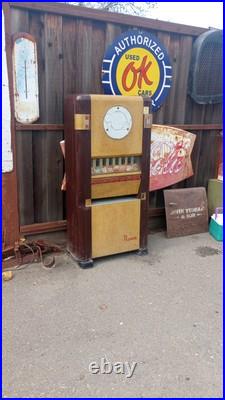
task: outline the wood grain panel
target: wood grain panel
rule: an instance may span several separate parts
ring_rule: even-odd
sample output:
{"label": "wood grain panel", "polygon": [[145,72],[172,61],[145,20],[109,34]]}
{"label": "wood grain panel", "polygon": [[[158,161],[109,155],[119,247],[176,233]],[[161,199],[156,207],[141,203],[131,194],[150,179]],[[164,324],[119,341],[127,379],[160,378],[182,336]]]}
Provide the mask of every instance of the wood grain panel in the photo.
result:
{"label": "wood grain panel", "polygon": [[93,204],[91,208],[92,222],[92,257],[94,258],[134,250],[139,248],[140,238],[140,200],[136,199],[130,201],[113,202],[106,204]]}
{"label": "wood grain panel", "polygon": [[188,84],[189,69],[190,65],[192,50],[192,36],[181,36],[179,39],[179,56],[177,60],[178,64],[177,77],[176,91],[175,96],[175,101],[172,119],[173,123],[179,124],[183,124],[185,120],[185,113],[186,103]]}
{"label": "wood grain panel", "polygon": [[77,35],[76,46],[74,50],[76,57],[75,61],[76,65],[75,67],[76,73],[76,87],[75,93],[79,94],[85,94],[92,93],[92,86],[95,79],[98,79],[95,77],[93,77],[92,70],[92,58],[95,57],[95,48],[93,52],[92,31],[92,25],[91,21],[81,20],[81,19],[76,22]]}
{"label": "wood grain panel", "polygon": [[111,23],[107,23],[106,26],[105,44],[105,50],[106,50],[108,46],[112,44],[112,43],[116,38],[117,37],[121,34],[122,30],[122,28],[118,25],[113,24]]}
{"label": "wood grain panel", "polygon": [[[205,106],[196,104],[187,94],[188,68],[193,42],[196,36],[206,30],[154,20],[101,12],[93,10],[59,4],[47,3],[10,3],[12,13],[13,28],[12,32],[23,31],[33,34],[37,40],[38,56],[40,111],[40,117],[38,121],[36,130],[28,126],[17,133],[17,152],[20,186],[20,208],[21,220],[22,224],[28,224],[65,219],[65,202],[60,189],[63,172],[63,159],[59,145],[59,142],[63,136],[63,117],[62,106],[64,94],[73,93],[102,93],[100,70],[103,54],[106,49],[120,33],[133,28],[140,28],[151,32],[159,38],[167,49],[173,66],[173,84],[166,101],[160,109],[154,114],[154,122],[173,126],[179,124],[185,129],[192,130],[190,125],[195,124],[197,137],[192,156],[195,175],[187,180],[180,183],[179,187],[206,184],[209,177],[214,177],[217,163],[218,137],[215,131],[202,131],[202,124],[208,124],[204,127],[208,129],[209,124],[221,124],[222,118],[222,105],[218,104]],[[151,192],[151,206],[164,206],[163,191]]]}
{"label": "wood grain panel", "polygon": [[102,21],[106,21],[115,24],[126,25],[130,26],[135,27],[158,30],[169,32],[175,32],[181,34],[186,34],[190,35],[197,36],[206,31],[207,29],[198,27],[175,23],[146,18],[147,17],[140,17],[109,12],[88,8],[80,7],[75,7],[71,5],[67,5],[58,3],[38,2],[10,2],[10,7],[17,8],[22,8],[29,9],[35,11],[43,11],[47,12],[51,14],[56,14],[68,16],[80,17],[95,20]]}
{"label": "wood grain panel", "polygon": [[[141,200],[140,228],[140,251],[147,251],[148,222],[149,200],[149,177],[150,155],[151,131],[151,126],[146,128],[145,123],[145,116],[143,116],[143,124],[142,145],[141,168],[141,183],[139,193],[139,197]],[[151,99],[147,97],[143,99],[144,102],[143,106],[149,108],[149,114],[151,114]]]}
{"label": "wood grain panel", "polygon": [[[153,123],[156,124],[163,124],[165,120],[165,115],[167,112],[168,104],[170,104],[171,100],[170,98],[171,94],[171,88],[170,91],[166,100],[164,104],[162,104],[158,111],[153,113]],[[171,36],[169,33],[161,32],[157,32],[155,35],[164,46],[167,50],[170,60],[172,66],[172,55],[170,49],[170,44]],[[174,83],[172,80],[172,89],[173,87]]]}
{"label": "wood grain panel", "polygon": [[19,218],[18,195],[17,169],[15,160],[16,158],[15,121],[13,117],[14,108],[13,89],[12,63],[11,52],[11,13],[8,3],[3,3],[3,9],[5,21],[5,31],[6,53],[7,68],[10,93],[11,122],[11,138],[13,158],[13,171],[11,172],[2,174],[2,248],[3,252],[14,248],[15,241],[19,240]]}
{"label": "wood grain panel", "polygon": [[[19,199],[20,221],[21,224],[30,224],[34,222],[34,197],[33,190],[34,186],[33,181],[33,162],[32,139],[32,131],[27,131],[24,136],[24,132],[18,131],[16,133],[16,149],[17,171],[18,179]],[[29,33],[29,15],[28,11],[24,10],[17,10],[19,9],[13,11],[11,15],[11,33],[14,34],[18,32],[25,32]]]}
{"label": "wood grain panel", "polygon": [[64,17],[63,20],[63,75],[64,97],[70,94],[76,93],[78,77],[76,66],[77,66],[77,59],[78,55],[76,49],[78,45],[77,24],[76,20],[72,18]]}
{"label": "wood grain panel", "polygon": [[91,70],[92,76],[95,76],[95,78],[92,82],[92,88],[91,93],[95,94],[103,94],[103,86],[101,82],[102,61],[104,57],[105,49],[105,25],[106,24],[98,22],[93,23],[92,32],[92,43],[93,55],[91,61]]}
{"label": "wood grain panel", "polygon": [[[47,188],[48,184],[46,174],[47,163],[46,144],[46,132],[38,131],[39,127],[37,124],[37,132],[34,132],[32,137],[33,141],[33,160],[34,202],[34,222],[37,223],[48,221],[47,207]],[[35,37],[37,45],[38,67],[39,97],[40,116],[38,123],[40,124],[46,121],[46,104],[48,100],[46,96],[46,71],[45,48],[44,14],[30,13],[30,32]]]}
{"label": "wood grain panel", "polygon": [[[90,96],[79,96],[79,100],[76,96],[68,96],[65,102],[65,154],[67,185],[66,201],[67,203],[68,241],[68,249],[75,258],[86,261],[91,258],[91,212],[90,207],[86,207],[86,200],[91,199],[91,145],[90,130],[82,131],[74,131],[74,113],[80,113],[90,114]],[[80,179],[81,175],[83,179]]]}
{"label": "wood grain panel", "polygon": [[[62,17],[48,14],[47,13],[44,17],[45,73],[45,88],[46,102],[45,119],[47,123],[61,123],[63,120],[63,58],[62,35]],[[63,158],[59,143],[63,138],[63,134],[59,132],[55,132],[54,135],[46,133],[44,154],[45,160],[45,191],[42,195],[46,200],[46,217],[47,221],[61,220],[63,217],[63,210],[61,186],[63,175]]]}

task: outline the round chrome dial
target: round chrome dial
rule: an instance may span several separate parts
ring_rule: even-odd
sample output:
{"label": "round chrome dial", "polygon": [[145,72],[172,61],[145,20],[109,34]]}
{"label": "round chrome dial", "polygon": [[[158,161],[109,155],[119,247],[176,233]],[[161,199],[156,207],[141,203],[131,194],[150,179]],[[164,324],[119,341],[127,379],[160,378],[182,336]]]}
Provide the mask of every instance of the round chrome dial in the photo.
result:
{"label": "round chrome dial", "polygon": [[103,123],[105,132],[110,138],[115,139],[122,139],[128,135],[132,127],[132,118],[130,113],[125,107],[119,106],[115,106],[111,108],[110,108],[105,115]]}

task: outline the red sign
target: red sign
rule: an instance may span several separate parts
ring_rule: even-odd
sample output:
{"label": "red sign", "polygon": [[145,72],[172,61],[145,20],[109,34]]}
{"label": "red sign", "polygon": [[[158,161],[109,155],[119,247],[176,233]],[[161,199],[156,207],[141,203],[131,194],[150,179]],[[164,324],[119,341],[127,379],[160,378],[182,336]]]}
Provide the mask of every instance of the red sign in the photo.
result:
{"label": "red sign", "polygon": [[149,190],[152,191],[167,187],[183,180],[193,175],[193,172],[191,158],[191,154],[195,141],[196,135],[183,130],[167,126],[157,125],[153,125],[151,133],[151,150],[150,173],[150,177]]}

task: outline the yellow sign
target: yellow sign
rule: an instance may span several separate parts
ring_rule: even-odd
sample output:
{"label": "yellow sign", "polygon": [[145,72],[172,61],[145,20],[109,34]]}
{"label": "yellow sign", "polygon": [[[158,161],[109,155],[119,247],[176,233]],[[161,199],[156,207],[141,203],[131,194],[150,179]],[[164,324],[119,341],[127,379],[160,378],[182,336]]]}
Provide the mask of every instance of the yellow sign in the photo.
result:
{"label": "yellow sign", "polygon": [[122,95],[140,95],[151,96],[154,94],[158,87],[160,79],[160,70],[157,61],[155,57],[151,52],[146,49],[140,48],[134,48],[130,49],[123,54],[118,64],[116,75],[116,79],[119,90]]}

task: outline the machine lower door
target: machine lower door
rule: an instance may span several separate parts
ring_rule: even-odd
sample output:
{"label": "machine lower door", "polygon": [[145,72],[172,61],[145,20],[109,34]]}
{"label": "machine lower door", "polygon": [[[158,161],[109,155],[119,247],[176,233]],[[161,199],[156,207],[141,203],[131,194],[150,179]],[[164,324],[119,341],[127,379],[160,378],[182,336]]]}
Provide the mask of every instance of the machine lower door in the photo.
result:
{"label": "machine lower door", "polygon": [[140,200],[136,198],[131,198],[127,197],[127,198],[100,200],[92,203],[92,256],[93,258],[135,250],[139,248],[140,238]]}

